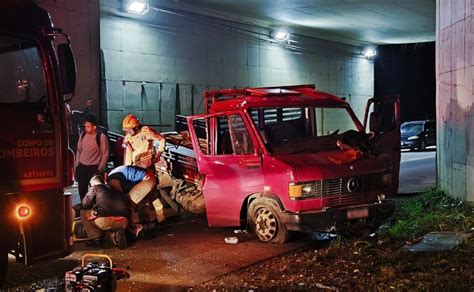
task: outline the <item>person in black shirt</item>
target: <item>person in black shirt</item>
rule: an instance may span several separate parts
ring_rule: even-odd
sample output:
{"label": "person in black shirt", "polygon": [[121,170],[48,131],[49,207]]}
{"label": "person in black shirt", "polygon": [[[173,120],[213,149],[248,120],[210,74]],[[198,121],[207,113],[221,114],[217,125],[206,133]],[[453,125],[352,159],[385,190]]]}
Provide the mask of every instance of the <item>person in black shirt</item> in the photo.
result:
{"label": "person in black shirt", "polygon": [[88,237],[94,246],[101,247],[103,240],[103,235],[105,231],[110,231],[112,236],[112,240],[121,250],[127,246],[127,241],[125,233],[127,227],[138,233],[137,229],[141,229],[140,226],[133,226],[130,222],[130,211],[122,193],[110,187],[106,184],[101,176],[97,175],[91,178],[89,190],[82,201],[81,217],[83,225]]}

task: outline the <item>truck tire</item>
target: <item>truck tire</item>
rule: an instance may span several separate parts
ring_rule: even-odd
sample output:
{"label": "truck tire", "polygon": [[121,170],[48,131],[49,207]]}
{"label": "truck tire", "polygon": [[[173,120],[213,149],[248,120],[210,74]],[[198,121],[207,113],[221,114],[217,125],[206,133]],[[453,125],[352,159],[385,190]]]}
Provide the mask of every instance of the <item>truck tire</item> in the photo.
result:
{"label": "truck tire", "polygon": [[266,198],[257,198],[251,202],[248,211],[248,218],[252,232],[256,234],[260,241],[264,242],[279,243],[286,243],[289,239],[289,232],[287,229],[280,216],[280,210],[274,200]]}
{"label": "truck tire", "polygon": [[0,290],[2,289],[6,278],[8,267],[8,254],[7,252],[2,250],[1,252],[0,250]]}

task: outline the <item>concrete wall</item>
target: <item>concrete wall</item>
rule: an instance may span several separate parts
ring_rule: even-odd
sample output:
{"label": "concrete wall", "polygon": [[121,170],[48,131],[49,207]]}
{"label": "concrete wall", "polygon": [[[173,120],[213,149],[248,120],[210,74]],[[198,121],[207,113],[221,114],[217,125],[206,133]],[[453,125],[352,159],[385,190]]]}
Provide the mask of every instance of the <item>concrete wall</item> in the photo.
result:
{"label": "concrete wall", "polygon": [[38,4],[49,12],[55,27],[61,28],[66,33],[70,36],[77,63],[77,82],[75,99],[71,103],[71,109],[83,109],[88,99],[93,99],[93,111],[99,115],[100,102],[99,95],[99,81],[100,81],[99,68],[99,0],[35,0]]}
{"label": "concrete wall", "polygon": [[474,22],[473,18],[474,10],[474,0],[437,0],[437,45],[436,49],[437,65],[436,71],[437,87],[437,105],[438,159],[438,185],[451,195],[474,201],[474,98],[473,94],[474,88]]}
{"label": "concrete wall", "polygon": [[130,112],[136,114],[145,124],[166,125],[155,127],[163,131],[172,129],[176,110],[177,89],[179,93],[181,114],[199,113],[203,110],[201,93],[207,88],[221,88],[282,85],[312,83],[322,90],[347,97],[356,111],[361,117],[367,99],[373,96],[373,62],[360,57],[360,48],[308,38],[292,36],[298,41],[289,46],[268,42],[268,29],[232,23],[196,15],[176,15],[162,12],[150,11],[147,15],[133,19],[126,15],[109,11],[109,4],[116,1],[102,1],[100,26],[101,34],[101,45],[104,61],[103,84],[104,99],[107,104],[108,125],[112,130],[120,130],[122,118]]}

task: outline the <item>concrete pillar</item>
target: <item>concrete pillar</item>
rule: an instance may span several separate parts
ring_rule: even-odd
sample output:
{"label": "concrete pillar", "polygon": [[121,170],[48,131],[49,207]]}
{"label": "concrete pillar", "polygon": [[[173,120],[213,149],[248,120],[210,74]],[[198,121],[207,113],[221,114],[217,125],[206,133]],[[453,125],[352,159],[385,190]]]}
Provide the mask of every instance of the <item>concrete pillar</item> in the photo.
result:
{"label": "concrete pillar", "polygon": [[473,17],[474,7],[474,0],[437,0],[436,48],[437,110],[437,134],[438,156],[437,160],[438,166],[437,174],[439,187],[451,195],[474,202],[474,95],[474,21]]}

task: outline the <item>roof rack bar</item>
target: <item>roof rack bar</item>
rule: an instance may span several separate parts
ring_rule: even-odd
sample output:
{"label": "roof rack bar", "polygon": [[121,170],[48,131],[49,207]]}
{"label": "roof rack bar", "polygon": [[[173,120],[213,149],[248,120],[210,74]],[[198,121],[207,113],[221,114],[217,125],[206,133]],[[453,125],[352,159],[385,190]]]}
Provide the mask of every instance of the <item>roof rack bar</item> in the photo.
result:
{"label": "roof rack bar", "polygon": [[[235,98],[236,96],[249,95],[249,87],[245,88],[227,89],[205,91],[203,94],[204,100],[204,104],[206,112],[205,113],[209,113],[211,105],[219,101],[224,97]],[[288,90],[301,89],[306,88],[315,89],[315,84],[304,84],[302,85],[290,85],[286,86],[264,87],[256,87],[250,89],[284,89]]]}

